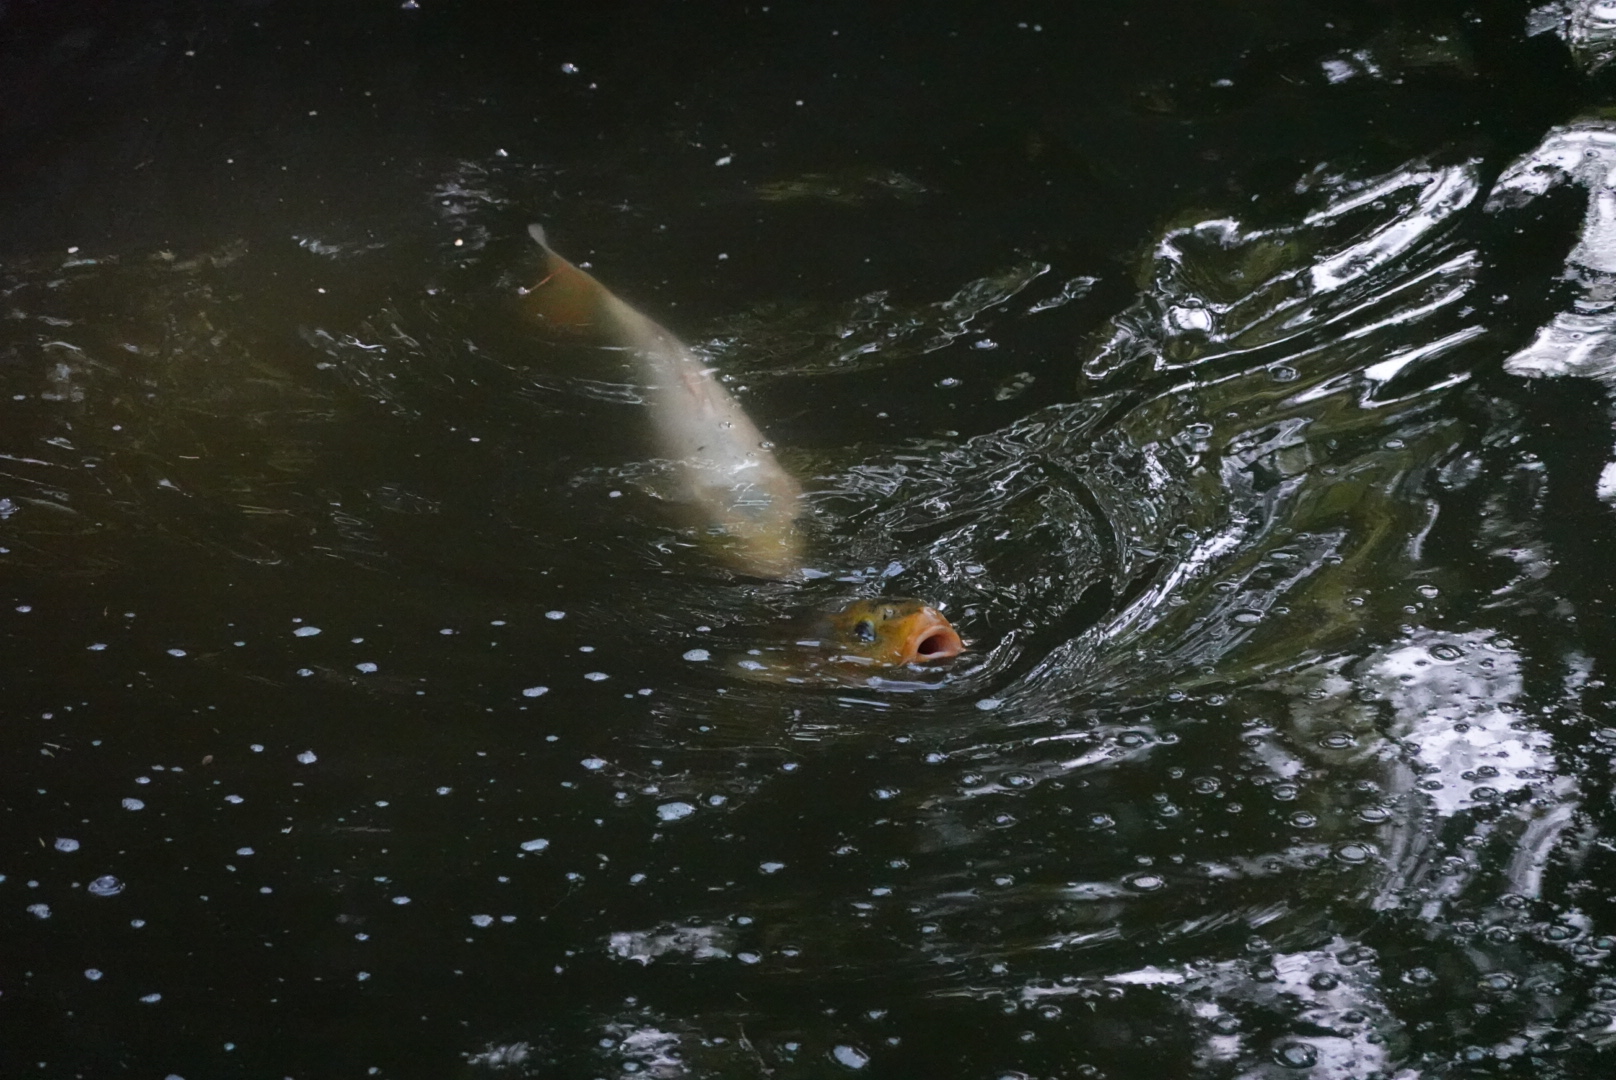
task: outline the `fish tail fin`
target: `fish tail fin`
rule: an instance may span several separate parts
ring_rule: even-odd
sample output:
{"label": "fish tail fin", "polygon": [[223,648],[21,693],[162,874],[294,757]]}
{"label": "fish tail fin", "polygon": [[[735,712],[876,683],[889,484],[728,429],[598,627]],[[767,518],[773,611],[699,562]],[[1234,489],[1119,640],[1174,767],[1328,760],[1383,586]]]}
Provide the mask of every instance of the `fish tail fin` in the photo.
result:
{"label": "fish tail fin", "polygon": [[523,302],[528,314],[545,325],[572,334],[586,333],[597,326],[602,302],[609,294],[592,276],[555,252],[549,245],[545,231],[541,225],[535,223],[528,226],[528,232],[545,252],[544,273],[538,283],[523,291]]}

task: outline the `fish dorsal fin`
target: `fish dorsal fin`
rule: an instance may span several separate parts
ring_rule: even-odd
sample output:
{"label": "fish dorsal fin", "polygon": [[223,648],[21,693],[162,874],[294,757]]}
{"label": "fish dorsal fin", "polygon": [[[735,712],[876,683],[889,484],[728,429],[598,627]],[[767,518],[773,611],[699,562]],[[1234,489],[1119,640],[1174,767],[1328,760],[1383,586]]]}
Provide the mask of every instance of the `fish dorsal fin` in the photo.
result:
{"label": "fish dorsal fin", "polygon": [[523,304],[529,315],[544,325],[570,335],[590,335],[604,332],[601,325],[604,306],[612,294],[588,273],[555,252],[549,245],[543,227],[532,223],[528,232],[545,251],[544,273],[540,280],[523,293]]}

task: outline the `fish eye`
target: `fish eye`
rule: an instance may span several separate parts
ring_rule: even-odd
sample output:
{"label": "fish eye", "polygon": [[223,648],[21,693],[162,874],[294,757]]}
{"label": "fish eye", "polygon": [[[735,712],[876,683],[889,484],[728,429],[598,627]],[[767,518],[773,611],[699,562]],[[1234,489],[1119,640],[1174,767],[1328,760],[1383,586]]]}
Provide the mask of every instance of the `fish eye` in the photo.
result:
{"label": "fish eye", "polygon": [[871,620],[866,619],[858,621],[853,628],[853,634],[861,642],[870,643],[876,640],[875,626]]}

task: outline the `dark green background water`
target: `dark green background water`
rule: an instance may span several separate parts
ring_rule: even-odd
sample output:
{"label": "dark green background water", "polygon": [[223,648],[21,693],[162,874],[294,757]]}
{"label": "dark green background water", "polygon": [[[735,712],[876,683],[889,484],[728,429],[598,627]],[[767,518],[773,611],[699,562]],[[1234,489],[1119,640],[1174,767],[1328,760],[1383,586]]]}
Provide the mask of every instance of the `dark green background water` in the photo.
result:
{"label": "dark green background water", "polygon": [[[0,1075],[182,1076],[1589,1077],[1611,1074],[1616,1007],[1610,510],[1594,493],[1613,438],[1602,387],[1587,379],[1518,379],[1501,363],[1576,296],[1563,270],[1587,200],[1576,190],[1496,213],[1482,206],[1501,169],[1612,93],[1512,3],[704,4],[11,3],[0,7]],[[811,577],[795,584],[731,578],[661,504],[634,387],[600,357],[538,341],[509,302],[535,271],[532,220],[611,287],[707,353],[810,491]],[[881,593],[944,604],[973,648],[944,671],[827,689],[750,680],[741,664],[790,616]]]}

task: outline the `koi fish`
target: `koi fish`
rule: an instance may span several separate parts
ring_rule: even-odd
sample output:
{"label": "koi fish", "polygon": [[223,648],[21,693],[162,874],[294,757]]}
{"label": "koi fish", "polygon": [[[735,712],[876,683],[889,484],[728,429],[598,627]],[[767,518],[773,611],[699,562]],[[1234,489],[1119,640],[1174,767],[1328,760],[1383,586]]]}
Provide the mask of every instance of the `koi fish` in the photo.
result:
{"label": "koi fish", "polygon": [[915,599],[858,599],[837,610],[793,621],[790,639],[773,644],[757,644],[736,660],[735,667],[743,678],[770,683],[831,686],[866,685],[890,669],[925,666],[957,656],[965,650],[964,642],[946,618],[935,608]]}
{"label": "koi fish", "polygon": [[535,224],[528,231],[545,251],[545,276],[524,294],[527,312],[551,330],[626,350],[635,360],[640,381],[648,388],[650,417],[659,455],[673,462],[680,499],[694,507],[707,530],[718,538],[721,553],[737,571],[760,578],[789,578],[801,568],[802,540],[795,523],[800,512],[801,490],[794,478],[779,465],[762,433],[704,363],[669,331],[613,294],[588,273],[555,252],[548,244],[543,228]]}
{"label": "koi fish", "polygon": [[[550,247],[543,229],[535,223],[528,230],[545,252],[545,276],[523,294],[527,312],[549,330],[625,350],[633,357],[640,379],[650,390],[649,411],[660,454],[673,462],[683,500],[695,507],[709,531],[721,538],[720,550],[736,570],[761,578],[793,577],[802,567],[802,538],[795,524],[801,508],[801,490],[794,478],[780,466],[761,432],[703,362],[670,332],[622,300]],[[894,667],[948,659],[964,651],[961,638],[938,610],[914,600],[857,600],[821,621],[819,650],[799,658],[806,668],[862,666]]]}
{"label": "koi fish", "polygon": [[917,600],[867,599],[854,601],[829,617],[830,644],[839,662],[893,666],[940,661],[959,655],[964,649],[964,642],[947,619],[933,607]]}

